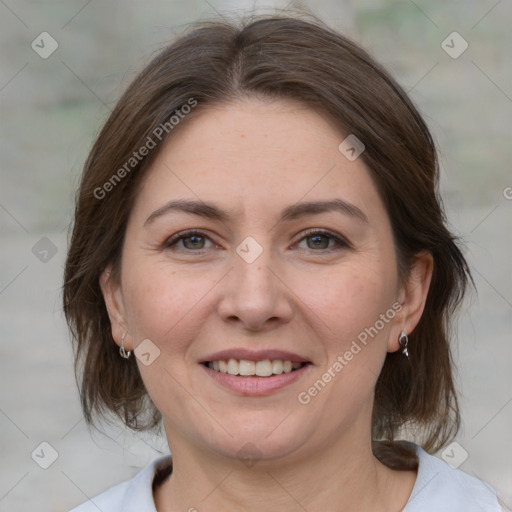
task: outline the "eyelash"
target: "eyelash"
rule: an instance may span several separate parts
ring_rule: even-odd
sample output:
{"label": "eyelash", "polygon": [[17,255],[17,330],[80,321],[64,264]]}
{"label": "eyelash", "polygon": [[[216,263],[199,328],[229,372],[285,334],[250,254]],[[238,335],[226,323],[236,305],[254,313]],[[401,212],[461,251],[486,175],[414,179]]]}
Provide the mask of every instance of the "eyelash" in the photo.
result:
{"label": "eyelash", "polygon": [[[305,232],[296,244],[307,238],[315,236],[323,236],[329,238],[335,242],[335,246],[333,247],[322,250],[308,249],[299,249],[302,250],[308,250],[317,253],[329,253],[341,250],[342,249],[352,249],[351,244],[343,238],[333,232],[326,230],[312,229]],[[196,230],[189,230],[177,233],[166,240],[162,246],[162,249],[176,250],[172,248],[180,241],[193,236],[202,237],[208,239],[214,243],[206,233]],[[181,248],[182,251],[201,254],[208,249],[191,250],[193,249]]]}

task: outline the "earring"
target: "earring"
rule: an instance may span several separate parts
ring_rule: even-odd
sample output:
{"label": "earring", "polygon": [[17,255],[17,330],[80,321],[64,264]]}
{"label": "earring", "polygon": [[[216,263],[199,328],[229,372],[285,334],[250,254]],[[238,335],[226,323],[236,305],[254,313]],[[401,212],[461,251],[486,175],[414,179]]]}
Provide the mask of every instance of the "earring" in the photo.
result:
{"label": "earring", "polygon": [[408,358],[409,356],[407,348],[408,342],[408,337],[404,331],[402,331],[399,337],[399,343],[401,348],[401,352]]}
{"label": "earring", "polygon": [[123,334],[121,342],[121,346],[119,350],[121,357],[123,357],[125,359],[129,359],[131,355],[131,351],[126,351],[124,347],[124,342],[126,335],[129,332],[127,331]]}

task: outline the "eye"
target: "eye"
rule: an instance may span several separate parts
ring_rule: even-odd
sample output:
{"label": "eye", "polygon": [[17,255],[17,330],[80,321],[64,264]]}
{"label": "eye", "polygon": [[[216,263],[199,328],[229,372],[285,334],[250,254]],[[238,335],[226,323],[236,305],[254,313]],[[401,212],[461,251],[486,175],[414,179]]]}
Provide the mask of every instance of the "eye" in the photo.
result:
{"label": "eye", "polygon": [[[200,231],[191,230],[178,233],[172,236],[164,242],[163,247],[166,249],[191,251],[196,252],[207,249],[206,242],[209,241],[213,243],[207,235]],[[180,242],[182,242],[181,248],[180,246]]]}
{"label": "eye", "polygon": [[310,230],[300,239],[298,244],[305,240],[307,246],[306,248],[302,247],[301,250],[310,250],[320,252],[330,252],[343,249],[344,248],[351,248],[351,245],[344,239],[340,236],[332,232],[325,230]]}
{"label": "eye", "polygon": [[[307,250],[317,252],[327,253],[349,248],[352,246],[342,237],[328,230],[323,230],[313,229],[306,232],[299,241],[295,245],[301,250]],[[205,232],[194,230],[187,230],[187,231],[176,233],[166,240],[162,246],[163,249],[190,252],[201,252],[212,248],[212,245],[208,246],[208,241],[214,246],[216,245]],[[307,247],[300,247],[300,244],[305,240]]]}

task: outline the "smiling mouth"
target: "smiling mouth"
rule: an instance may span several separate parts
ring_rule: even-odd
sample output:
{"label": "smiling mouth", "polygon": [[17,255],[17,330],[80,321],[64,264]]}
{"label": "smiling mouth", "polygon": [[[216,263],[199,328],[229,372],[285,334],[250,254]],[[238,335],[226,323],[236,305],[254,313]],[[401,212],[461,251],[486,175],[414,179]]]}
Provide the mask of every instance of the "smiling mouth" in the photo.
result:
{"label": "smiling mouth", "polygon": [[202,364],[215,371],[236,376],[248,377],[253,376],[264,377],[268,377],[285,373],[291,373],[311,363],[308,362],[293,362],[289,360],[269,359],[257,361],[231,359],[226,360],[206,361]]}

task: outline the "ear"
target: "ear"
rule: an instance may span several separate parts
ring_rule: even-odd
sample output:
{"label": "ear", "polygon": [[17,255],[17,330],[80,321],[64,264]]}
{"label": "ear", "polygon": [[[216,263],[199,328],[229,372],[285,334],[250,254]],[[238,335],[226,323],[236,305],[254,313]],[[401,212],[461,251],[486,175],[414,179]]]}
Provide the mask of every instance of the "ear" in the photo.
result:
{"label": "ear", "polygon": [[402,308],[396,316],[394,324],[391,330],[388,342],[388,352],[394,352],[400,349],[398,341],[401,331],[404,331],[408,336],[412,332],[418,323],[424,310],[433,272],[433,259],[432,254],[426,251],[422,251],[417,255],[411,268],[405,284],[400,288],[398,300]]}
{"label": "ear", "polygon": [[[111,325],[112,337],[120,347],[123,334],[128,331],[128,324],[126,320],[126,316],[121,287],[113,277],[112,270],[109,265],[100,275],[99,282],[105,302]],[[130,350],[129,343],[125,339],[125,349]]]}

